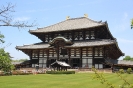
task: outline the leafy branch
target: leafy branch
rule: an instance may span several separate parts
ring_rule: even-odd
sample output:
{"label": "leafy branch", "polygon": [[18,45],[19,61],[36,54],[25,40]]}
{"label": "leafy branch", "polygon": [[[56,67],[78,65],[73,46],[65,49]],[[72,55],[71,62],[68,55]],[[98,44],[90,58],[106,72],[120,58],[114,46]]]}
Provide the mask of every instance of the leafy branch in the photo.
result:
{"label": "leafy branch", "polygon": [[131,30],[133,27],[133,19],[131,19]]}
{"label": "leafy branch", "polygon": [[100,80],[102,84],[106,84],[108,87],[109,88],[115,88],[115,86],[114,85],[110,83],[104,78],[103,73],[98,73],[96,69],[93,67],[92,66],[92,70],[94,73],[93,79],[95,79]]}
{"label": "leafy branch", "polygon": [[[95,79],[100,80],[102,84],[106,84],[108,87],[109,88],[116,88],[113,84],[108,82],[105,78],[103,74],[104,73],[98,73],[98,72],[93,66],[92,70],[94,73],[93,79]],[[133,84],[131,84],[124,78],[122,76],[120,72],[116,72],[117,76],[117,77],[121,77],[119,78],[125,82],[120,86],[118,87],[123,88],[133,88]]]}

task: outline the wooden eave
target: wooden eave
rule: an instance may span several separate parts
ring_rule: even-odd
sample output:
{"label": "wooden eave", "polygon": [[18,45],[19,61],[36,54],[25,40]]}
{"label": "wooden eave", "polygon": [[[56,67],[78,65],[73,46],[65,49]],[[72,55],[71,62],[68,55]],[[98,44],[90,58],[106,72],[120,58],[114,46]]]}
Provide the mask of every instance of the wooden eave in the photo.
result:
{"label": "wooden eave", "polygon": [[122,66],[129,67],[133,67],[133,65],[123,64],[114,64],[114,66]]}
{"label": "wooden eave", "polygon": [[[115,40],[105,39],[100,39],[102,40],[97,40],[83,41],[77,41],[73,42],[73,45],[65,46],[66,47],[85,47],[96,46],[109,45],[114,44],[117,42]],[[29,45],[20,46],[16,46],[16,49],[20,50],[27,49],[41,49],[50,48],[50,45],[47,43],[40,42],[42,43],[37,43]]]}
{"label": "wooden eave", "polygon": [[[71,45],[67,45],[64,47],[69,48],[74,48],[89,47],[104,46],[110,47],[108,46],[112,47],[112,45],[118,46],[115,44],[117,44],[115,40],[111,40],[107,39],[106,40],[102,40],[96,41],[98,40],[85,41],[81,41],[80,42],[78,41],[73,43],[75,44]],[[30,56],[33,49],[34,50],[40,50],[54,48],[48,44],[44,43],[35,43],[37,44],[27,45],[21,46],[17,46],[16,49],[20,50]],[[112,49],[108,49],[110,50],[109,53],[110,51],[110,56],[114,59],[118,59],[119,57],[123,55],[123,53],[117,48],[119,47],[115,47]]]}

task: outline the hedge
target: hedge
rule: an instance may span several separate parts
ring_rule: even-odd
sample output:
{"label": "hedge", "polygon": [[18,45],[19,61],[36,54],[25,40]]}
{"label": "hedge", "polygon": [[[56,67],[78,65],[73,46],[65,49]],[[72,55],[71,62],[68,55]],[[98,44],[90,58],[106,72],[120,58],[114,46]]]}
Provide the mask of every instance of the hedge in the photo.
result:
{"label": "hedge", "polygon": [[46,74],[75,74],[75,71],[46,71]]}

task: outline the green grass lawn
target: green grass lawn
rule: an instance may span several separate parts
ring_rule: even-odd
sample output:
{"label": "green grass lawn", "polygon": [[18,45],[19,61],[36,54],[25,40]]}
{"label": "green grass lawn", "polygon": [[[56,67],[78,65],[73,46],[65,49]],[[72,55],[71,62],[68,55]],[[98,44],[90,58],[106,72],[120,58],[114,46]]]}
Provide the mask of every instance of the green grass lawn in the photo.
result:
{"label": "green grass lawn", "polygon": [[[78,74],[74,74],[64,75],[66,74],[58,75],[44,74],[30,75],[26,75],[10,76],[0,76],[0,88],[107,88],[107,86],[100,83],[100,81],[96,80],[92,80],[92,75],[94,74],[90,73],[76,73]],[[107,73],[109,74],[105,74],[105,78],[110,82],[116,85],[116,88],[119,88],[119,84],[120,86],[123,82],[123,80],[122,82],[118,76],[114,73]],[[123,74],[122,76],[126,79],[131,83],[133,84],[133,74]]]}

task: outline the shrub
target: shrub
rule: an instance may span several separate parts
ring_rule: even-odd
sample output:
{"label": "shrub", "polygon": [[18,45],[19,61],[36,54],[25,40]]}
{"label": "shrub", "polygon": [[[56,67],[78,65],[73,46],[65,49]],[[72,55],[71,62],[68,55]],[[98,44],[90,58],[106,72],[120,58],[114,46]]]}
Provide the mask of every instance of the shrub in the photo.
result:
{"label": "shrub", "polygon": [[4,76],[4,72],[0,72],[0,76]]}
{"label": "shrub", "polygon": [[13,72],[12,70],[12,75],[18,75],[22,72],[15,70]]}
{"label": "shrub", "polygon": [[0,74],[0,76],[8,76],[12,75],[11,72],[7,72],[1,71]]}
{"label": "shrub", "polygon": [[46,71],[47,74],[75,74],[75,71]]}
{"label": "shrub", "polygon": [[119,69],[119,73],[123,74],[124,72],[124,70],[123,69]]}
{"label": "shrub", "polygon": [[128,74],[131,74],[132,73],[132,69],[130,68],[128,68],[127,71]]}
{"label": "shrub", "polygon": [[12,75],[28,75],[32,73],[27,73],[20,71],[12,71]]}

